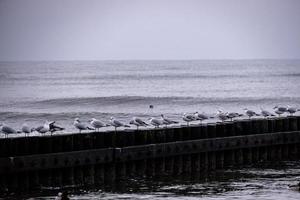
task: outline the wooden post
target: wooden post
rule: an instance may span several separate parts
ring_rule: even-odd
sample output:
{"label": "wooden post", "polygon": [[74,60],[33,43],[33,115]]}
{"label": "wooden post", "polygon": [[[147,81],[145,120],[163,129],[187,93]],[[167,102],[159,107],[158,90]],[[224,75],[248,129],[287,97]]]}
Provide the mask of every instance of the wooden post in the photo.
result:
{"label": "wooden post", "polygon": [[95,179],[95,185],[100,186],[102,186],[104,183],[104,168],[103,164],[98,164],[96,165],[95,166],[95,176],[94,181]]}
{"label": "wooden post", "polygon": [[[210,124],[206,124],[208,125],[202,128],[203,131],[201,132],[207,132],[207,136],[202,138],[215,138],[217,133],[217,131],[216,124],[214,123],[208,123]],[[221,131],[220,129],[219,131]]]}

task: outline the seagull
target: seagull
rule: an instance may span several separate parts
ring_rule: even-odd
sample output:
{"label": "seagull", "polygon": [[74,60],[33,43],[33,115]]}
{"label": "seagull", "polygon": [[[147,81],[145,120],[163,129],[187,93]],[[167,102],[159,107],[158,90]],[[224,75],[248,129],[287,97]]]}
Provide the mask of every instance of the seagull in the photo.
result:
{"label": "seagull", "polygon": [[226,113],[228,120],[229,118],[232,122],[233,120],[233,118],[240,117],[244,115],[239,113],[233,112],[229,112],[231,113]]}
{"label": "seagull", "polygon": [[249,118],[249,119],[254,116],[259,116],[259,114],[258,114],[252,110],[250,110],[246,108],[244,109],[246,114]]}
{"label": "seagull", "polygon": [[277,115],[278,113],[279,118],[281,115],[282,113],[283,115],[284,111],[277,109],[274,111]]}
{"label": "seagull", "polygon": [[22,126],[21,130],[23,130],[21,131],[25,134],[25,138],[27,136],[29,136],[29,134],[34,130],[29,128],[31,127],[29,127],[25,122]]}
{"label": "seagull", "polygon": [[94,118],[93,118],[90,120],[89,121],[92,127],[96,129],[96,131],[99,131],[100,128],[109,126],[110,125],[106,124],[103,122]]}
{"label": "seagull", "polygon": [[268,111],[263,109],[262,107],[261,110],[261,115],[266,118],[266,117],[275,116],[275,115]]}
{"label": "seagull", "polygon": [[85,124],[80,121],[79,118],[75,118],[73,125],[75,126],[75,128],[79,130],[79,132],[80,134],[82,130],[94,130],[94,129],[89,127]]}
{"label": "seagull", "polygon": [[174,124],[178,124],[179,122],[171,120],[167,118],[162,114],[161,115],[161,119],[164,125],[166,125],[166,127],[169,125]]}
{"label": "seagull", "polygon": [[61,131],[65,129],[61,127],[60,127],[56,125],[55,126],[55,121],[54,121],[50,123],[49,124],[49,128],[51,135],[51,137],[53,133],[57,131]]}
{"label": "seagull", "polygon": [[182,118],[186,123],[187,121],[187,126],[189,126],[189,123],[193,121],[196,121],[196,119],[194,115],[192,114],[190,114],[184,113],[182,117]]}
{"label": "seagull", "polygon": [[218,113],[216,115],[218,118],[219,119],[223,122],[228,119],[229,119],[227,114],[229,113],[224,113],[220,110],[218,110]]}
{"label": "seagull", "polygon": [[43,126],[40,126],[36,128],[34,128],[30,131],[36,131],[42,134],[44,134],[50,131],[50,124],[54,122],[49,123],[51,122],[46,121]]}
{"label": "seagull", "polygon": [[4,124],[0,124],[0,132],[3,132],[5,134],[5,138],[8,138],[8,135],[11,134],[15,134],[18,132],[16,130],[11,127],[8,126]]}
{"label": "seagull", "polygon": [[163,121],[163,120],[158,119],[151,117],[150,119],[149,117],[150,125],[151,123],[154,127],[155,125],[155,128],[159,128],[159,126],[164,124]]}
{"label": "seagull", "polygon": [[291,115],[289,116],[294,116],[292,115],[298,111],[300,110],[295,107],[287,106],[287,111],[285,112],[287,112]]}
{"label": "seagull", "polygon": [[130,120],[129,124],[136,125],[138,131],[139,126],[144,126],[144,127],[148,126],[148,124],[139,118],[135,117],[133,117],[131,121]]}
{"label": "seagull", "polygon": [[287,112],[287,107],[281,106],[277,106],[279,105],[276,106],[272,109],[276,109],[281,112],[283,112],[281,113]]}
{"label": "seagull", "polygon": [[201,113],[196,112],[194,113],[196,120],[200,120],[201,125],[203,123],[201,122],[207,119],[212,118],[214,117],[209,117],[207,114],[203,113],[199,114]]}
{"label": "seagull", "polygon": [[114,126],[115,127],[115,131],[116,131],[118,127],[131,127],[117,120],[113,117],[111,117],[110,120],[110,125]]}

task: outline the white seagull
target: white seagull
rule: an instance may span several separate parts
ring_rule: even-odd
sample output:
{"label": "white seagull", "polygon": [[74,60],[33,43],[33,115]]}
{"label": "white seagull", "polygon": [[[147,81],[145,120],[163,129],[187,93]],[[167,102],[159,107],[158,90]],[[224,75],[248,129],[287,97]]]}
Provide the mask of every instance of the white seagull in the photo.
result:
{"label": "white seagull", "polygon": [[4,124],[0,124],[0,132],[4,133],[5,134],[5,138],[8,138],[8,135],[11,134],[15,134],[18,132],[16,130],[11,127]]}
{"label": "white seagull", "polygon": [[47,121],[44,123],[45,124],[36,128],[32,128],[31,132],[32,131],[36,131],[43,135],[44,134],[50,131],[50,125],[49,127],[50,123],[50,122]]}
{"label": "white seagull", "polygon": [[233,120],[233,118],[240,117],[244,115],[239,113],[233,112],[229,112],[231,113],[226,113],[228,120],[229,118],[232,122]]}
{"label": "white seagull", "polygon": [[74,123],[73,124],[75,128],[79,130],[79,132],[80,134],[82,130],[94,130],[94,129],[89,127],[85,124],[80,121],[79,118],[75,118]]}
{"label": "white seagull", "polygon": [[151,123],[154,127],[155,125],[155,128],[159,128],[159,126],[164,124],[163,121],[164,120],[157,119],[153,117],[151,117],[150,119],[149,117],[150,125]]}
{"label": "white seagull", "polygon": [[116,131],[118,127],[131,127],[117,120],[113,117],[111,117],[110,120],[110,125],[114,126],[115,127],[115,131]]}
{"label": "white seagull", "polygon": [[201,122],[210,118],[214,118],[212,117],[211,117],[204,113],[200,113],[196,112],[194,113],[196,120],[200,120],[201,125],[203,123]]}
{"label": "white seagull", "polygon": [[260,115],[255,112],[255,111],[247,109],[246,107],[245,109],[244,109],[246,114],[249,118],[249,119],[254,116],[258,116]]}
{"label": "white seagull", "polygon": [[218,114],[217,112],[216,117],[219,117],[217,118],[223,122],[228,119],[229,119],[227,113],[223,113],[221,110],[218,110]]}
{"label": "white seagull", "polygon": [[130,120],[129,124],[136,125],[138,131],[139,126],[144,126],[144,127],[148,126],[148,124],[139,118],[137,117],[133,117],[131,121]]}
{"label": "white seagull", "polygon": [[171,120],[167,118],[162,114],[161,115],[161,119],[164,125],[166,125],[166,127],[169,125],[174,124],[178,124],[179,122]]}
{"label": "white seagull", "polygon": [[192,114],[190,114],[184,113],[182,117],[182,118],[186,123],[187,121],[187,126],[189,126],[189,123],[193,121],[196,121],[196,119],[194,115]]}
{"label": "white seagull", "polygon": [[95,131],[99,131],[100,128],[109,126],[110,125],[106,124],[103,122],[97,119],[93,118],[89,121],[91,125],[91,126],[97,130]]}
{"label": "white seagull", "polygon": [[282,106],[277,106],[279,105],[276,106],[272,109],[275,109],[283,113],[288,111],[286,110],[289,108]]}
{"label": "white seagull", "polygon": [[295,107],[287,106],[287,111],[285,112],[287,112],[291,115],[289,116],[294,116],[292,115],[298,111],[300,110]]}
{"label": "white seagull", "polygon": [[33,128],[32,130],[25,122],[22,126],[21,131],[25,134],[25,138],[26,136],[30,136],[28,135],[32,132]]}
{"label": "white seagull", "polygon": [[275,115],[268,111],[262,108],[261,109],[261,115],[266,118],[266,117],[275,116]]}

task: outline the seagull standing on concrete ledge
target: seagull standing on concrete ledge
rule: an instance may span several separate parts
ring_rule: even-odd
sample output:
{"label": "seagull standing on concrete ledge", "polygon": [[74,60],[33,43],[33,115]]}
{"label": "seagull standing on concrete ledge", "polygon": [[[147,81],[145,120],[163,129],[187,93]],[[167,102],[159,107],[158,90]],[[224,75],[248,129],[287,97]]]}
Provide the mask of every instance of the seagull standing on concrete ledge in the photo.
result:
{"label": "seagull standing on concrete ledge", "polygon": [[47,121],[44,123],[45,124],[36,128],[33,128],[32,131],[36,131],[41,134],[43,135],[44,134],[50,131],[50,127],[48,126],[50,126],[50,122]]}
{"label": "seagull standing on concrete ledge", "polygon": [[228,118],[229,119],[231,120],[229,121],[233,121],[234,118],[243,116],[244,115],[239,113],[233,112],[229,112],[231,113],[226,113],[226,114]]}
{"label": "seagull standing on concrete ledge", "polygon": [[131,121],[130,120],[129,124],[136,125],[138,131],[139,126],[144,126],[144,127],[148,126],[148,124],[139,118],[135,117],[133,117]]}
{"label": "seagull standing on concrete ledge", "polygon": [[202,124],[202,120],[203,121],[210,118],[209,117],[207,114],[203,113],[199,114],[201,113],[196,112],[194,113],[196,120],[200,120],[200,124]]}
{"label": "seagull standing on concrete ledge", "polygon": [[178,124],[179,122],[171,120],[167,118],[162,114],[161,115],[161,119],[164,125],[166,125],[166,127],[169,125],[174,124]]}
{"label": "seagull standing on concrete ledge", "polygon": [[82,130],[95,130],[89,127],[85,124],[80,121],[79,118],[75,118],[74,123],[73,124],[75,128],[79,130],[79,132],[80,134]]}
{"label": "seagull standing on concrete ledge", "polygon": [[55,126],[55,121],[54,121],[50,123],[49,124],[49,128],[51,135],[51,137],[53,133],[57,131],[61,131],[65,129],[61,127],[60,127],[56,125]]}
{"label": "seagull standing on concrete ledge", "polygon": [[249,118],[249,119],[254,116],[259,116],[259,114],[258,114],[252,110],[250,110],[246,108],[244,109],[246,114]]}
{"label": "seagull standing on concrete ledge", "polygon": [[229,120],[227,113],[225,113],[220,110],[218,110],[218,114],[217,112],[216,117],[218,117],[218,119],[219,119],[223,122],[227,120],[228,118]]}
{"label": "seagull standing on concrete ledge", "polygon": [[32,129],[25,123],[22,125],[21,131],[25,134],[25,137],[29,136],[29,134],[34,130]]}
{"label": "seagull standing on concrete ledge", "polygon": [[5,138],[8,138],[8,135],[11,134],[15,134],[18,132],[16,130],[11,127],[8,126],[4,124],[0,124],[0,132],[4,133],[5,134]]}
{"label": "seagull standing on concrete ledge", "polygon": [[95,128],[96,131],[99,131],[100,128],[109,126],[110,125],[106,124],[103,122],[94,118],[93,118],[89,121],[92,127]]}
{"label": "seagull standing on concrete ledge", "polygon": [[154,127],[155,125],[155,128],[159,128],[160,125],[163,125],[163,121],[152,117],[150,119],[149,117],[150,125],[151,123]]}
{"label": "seagull standing on concrete ledge", "polygon": [[287,112],[291,115],[289,116],[294,116],[292,115],[298,111],[300,110],[295,107],[287,106],[287,111],[285,112]]}
{"label": "seagull standing on concrete ledge", "polygon": [[182,117],[182,118],[187,124],[188,127],[189,125],[189,123],[193,121],[196,121],[196,119],[194,115],[192,114],[190,114],[184,113]]}
{"label": "seagull standing on concrete ledge", "polygon": [[111,117],[110,120],[110,125],[114,126],[115,127],[115,131],[116,131],[118,127],[131,127],[117,120],[113,117]]}
{"label": "seagull standing on concrete ledge", "polygon": [[263,109],[262,107],[261,110],[261,115],[266,118],[266,117],[275,116],[275,115],[268,111]]}

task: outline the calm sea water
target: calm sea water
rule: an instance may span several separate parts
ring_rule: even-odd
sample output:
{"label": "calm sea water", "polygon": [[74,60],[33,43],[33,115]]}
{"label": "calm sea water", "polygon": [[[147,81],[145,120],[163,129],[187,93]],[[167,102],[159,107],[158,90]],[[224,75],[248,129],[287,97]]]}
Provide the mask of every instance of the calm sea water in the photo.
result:
{"label": "calm sea water", "polygon": [[[75,117],[79,117],[84,121],[94,116],[106,122],[112,115],[126,123],[133,116],[139,116],[146,119],[150,116],[155,116],[163,113],[174,119],[180,120],[181,115],[185,112],[201,112],[214,113],[218,108],[227,111],[233,111],[242,112],[245,107],[259,111],[263,107],[270,110],[276,104],[300,106],[300,60],[208,60],[206,61],[95,61],[61,62],[0,62],[0,121],[12,126],[18,129],[24,121],[33,126],[42,125],[45,120],[55,120],[60,125],[65,127],[67,132],[75,132],[72,122]],[[149,109],[150,104],[154,104],[154,110]]]}
{"label": "calm sea water", "polygon": [[[4,122],[17,129],[25,122],[32,126],[37,126],[43,124],[45,120],[55,120],[59,124],[66,128],[66,132],[74,132],[72,125],[74,117],[80,117],[84,122],[93,116],[107,122],[111,115],[127,123],[132,116],[139,116],[144,119],[164,113],[171,118],[179,120],[182,113],[187,112],[203,111],[209,113],[214,113],[218,109],[241,112],[245,107],[258,111],[262,107],[270,110],[276,104],[300,106],[300,60],[242,60],[236,61],[228,60],[208,61],[91,61],[69,62],[0,62],[0,122]],[[167,181],[154,181],[137,183],[113,192],[94,191],[74,194],[72,199],[200,199],[244,199],[300,199],[300,194],[289,187],[300,180],[300,163],[291,163],[283,167],[267,169],[255,168],[240,170],[227,171],[228,178],[208,182],[180,181],[174,179]],[[54,198],[53,194],[47,197],[37,194],[35,198],[40,199]],[[154,109],[149,109],[150,104],[154,105]]]}
{"label": "calm sea water", "polygon": [[[235,169],[220,171],[212,178],[205,181],[193,180],[189,177],[175,177],[171,179],[153,180],[131,180],[111,190],[86,191],[82,190],[69,190],[68,192],[71,199],[82,200],[87,200],[91,199],[96,200],[112,200],[116,199],[121,200],[178,200],[194,200],[198,199],[209,200],[269,200],[298,200],[300,197],[300,192],[296,186],[300,179],[300,161],[296,162],[287,162],[274,165],[271,167],[264,164],[263,166],[240,169]],[[24,196],[16,198],[31,200],[37,200],[54,199],[58,191],[41,191],[40,194],[35,194],[35,197]]]}

